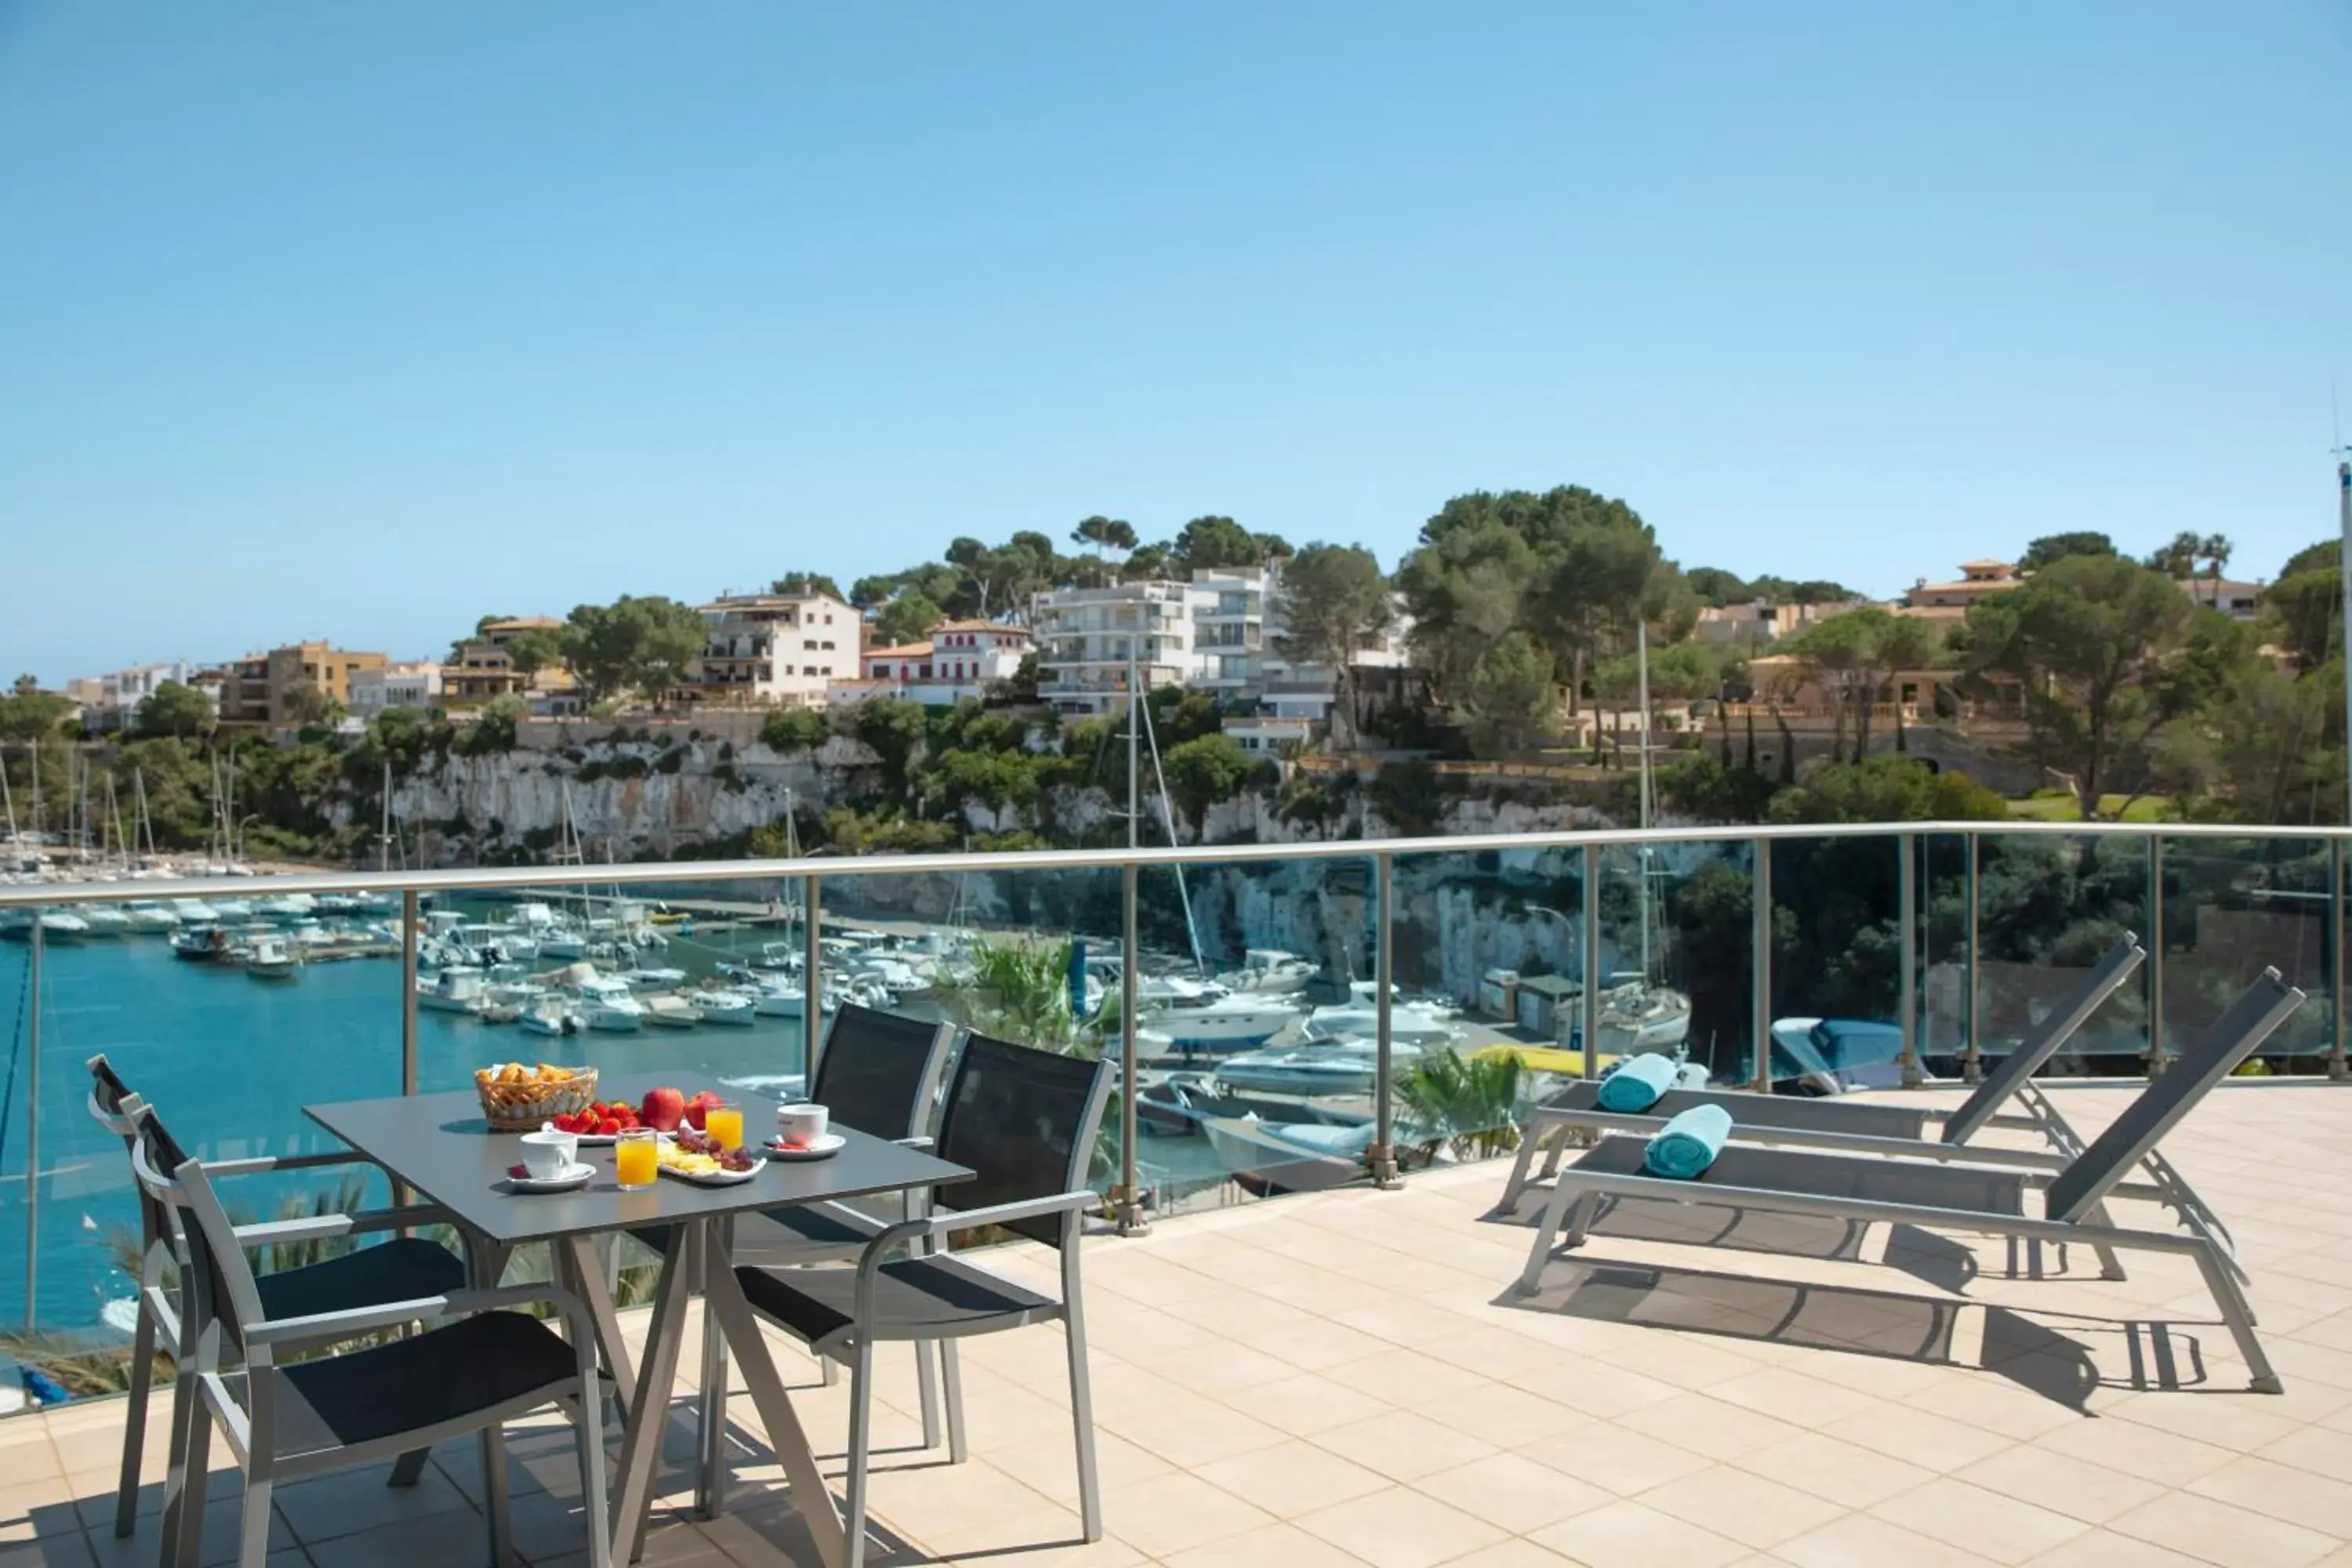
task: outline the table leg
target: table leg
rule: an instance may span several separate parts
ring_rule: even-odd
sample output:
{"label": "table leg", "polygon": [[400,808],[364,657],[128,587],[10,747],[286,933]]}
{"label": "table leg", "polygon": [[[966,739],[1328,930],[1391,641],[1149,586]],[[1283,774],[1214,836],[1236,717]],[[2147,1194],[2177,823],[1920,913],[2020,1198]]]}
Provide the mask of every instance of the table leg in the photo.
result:
{"label": "table leg", "polygon": [[558,1262],[567,1266],[568,1286],[581,1297],[589,1310],[603,1360],[614,1381],[614,1400],[625,1424],[634,1394],[634,1377],[629,1355],[618,1321],[616,1306],[591,1237],[573,1235],[558,1243]]}
{"label": "table leg", "polygon": [[698,1249],[698,1226],[681,1225],[673,1227],[656,1287],[644,1362],[639,1369],[624,1435],[614,1509],[613,1560],[624,1563],[637,1561],[659,1465],[688,1304],[692,1268],[688,1253]]}
{"label": "table leg", "polygon": [[784,1470],[795,1511],[804,1521],[825,1568],[844,1568],[847,1555],[842,1519],[804,1432],[797,1419],[751,1307],[723,1253],[710,1272],[705,1294],[745,1381],[772,1448]]}
{"label": "table leg", "polygon": [[729,1376],[727,1345],[709,1300],[709,1274],[731,1268],[732,1217],[720,1217],[709,1222],[700,1260],[705,1278],[699,1391],[698,1510],[706,1519],[715,1519],[724,1513],[726,1487],[726,1413]]}

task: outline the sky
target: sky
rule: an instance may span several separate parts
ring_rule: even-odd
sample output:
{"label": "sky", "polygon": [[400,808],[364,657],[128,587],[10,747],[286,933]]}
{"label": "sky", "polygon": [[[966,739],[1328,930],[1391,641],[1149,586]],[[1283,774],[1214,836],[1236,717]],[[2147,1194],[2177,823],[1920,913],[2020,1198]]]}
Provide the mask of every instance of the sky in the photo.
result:
{"label": "sky", "polygon": [[1449,496],[1577,483],[1630,501],[1683,564],[1839,580],[1883,595],[2059,530],[2101,529],[2141,552],[2184,529],[2233,538],[2232,575],[2261,576],[2336,526],[2329,384],[2352,402],[2352,6],[2346,0],[1570,4],[806,5],[412,0],[376,5],[0,0],[0,674],[63,679],[166,658],[208,660],[313,636],[407,658],[441,653],[483,613],[550,613],[635,591],[698,601],[799,568],[850,578],[1102,511],[1160,538],[1205,512],[1290,538],[1365,543],[1391,566]]}

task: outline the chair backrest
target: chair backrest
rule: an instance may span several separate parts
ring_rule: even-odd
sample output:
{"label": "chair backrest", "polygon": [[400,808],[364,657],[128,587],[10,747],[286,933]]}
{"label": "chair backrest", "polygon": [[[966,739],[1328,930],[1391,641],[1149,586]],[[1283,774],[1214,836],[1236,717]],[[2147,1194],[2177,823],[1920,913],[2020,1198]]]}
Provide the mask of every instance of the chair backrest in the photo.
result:
{"label": "chair backrest", "polygon": [[132,1135],[131,1121],[124,1109],[124,1102],[131,1098],[131,1091],[112,1068],[106,1056],[102,1052],[89,1058],[86,1065],[92,1079],[89,1105],[94,1117],[126,1139]]}
{"label": "chair backrest", "polygon": [[2284,984],[2276,969],[2267,969],[2207,1030],[2198,1043],[2185,1050],[2052,1183],[2045,1196],[2046,1211],[2053,1219],[2081,1220],[2176,1123],[2216,1084],[2274,1032],[2305,1000],[2305,993]]}
{"label": "chair backrest", "polygon": [[[1087,1185],[1100,1122],[1111,1081],[1110,1063],[1066,1057],[972,1033],[967,1037],[948,1090],[936,1151],[940,1157],[976,1171],[975,1179],[937,1188],[939,1206],[945,1209],[971,1209],[1076,1191]],[[1010,1227],[1031,1238],[1059,1245],[1062,1221],[1059,1215],[1015,1223]]]}
{"label": "chair backrest", "polygon": [[1990,1119],[2057,1050],[2080,1029],[2093,1013],[2137,969],[2147,956],[2134,933],[2126,931],[2075,987],[2063,1005],[2053,1009],[1992,1071],[1943,1124],[1942,1142],[1960,1145]]}
{"label": "chair backrest", "polygon": [[845,1003],[835,1015],[809,1089],[809,1099],[827,1107],[832,1121],[877,1137],[894,1140],[919,1136],[924,1131],[955,1026],[915,1019]]}
{"label": "chair backrest", "polygon": [[184,1279],[193,1284],[194,1323],[218,1322],[225,1341],[241,1354],[244,1349],[243,1323],[261,1321],[264,1314],[253,1275],[229,1220],[198,1163],[187,1155],[151,1107],[141,1105],[135,1114],[139,1138],[132,1151],[133,1168],[144,1192],[167,1212],[181,1217],[169,1230],[181,1251],[179,1261]]}

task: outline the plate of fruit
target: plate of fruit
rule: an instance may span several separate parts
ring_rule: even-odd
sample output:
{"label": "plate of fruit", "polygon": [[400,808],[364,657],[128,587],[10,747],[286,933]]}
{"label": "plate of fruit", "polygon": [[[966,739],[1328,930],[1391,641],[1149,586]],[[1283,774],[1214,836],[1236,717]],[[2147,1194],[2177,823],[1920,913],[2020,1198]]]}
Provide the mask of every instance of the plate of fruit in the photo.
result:
{"label": "plate of fruit", "polygon": [[745,1148],[727,1149],[709,1135],[681,1126],[671,1141],[657,1149],[658,1167],[662,1173],[703,1185],[730,1185],[751,1180],[767,1162]]}
{"label": "plate of fruit", "polygon": [[639,1109],[621,1101],[599,1102],[593,1101],[579,1111],[558,1114],[542,1124],[541,1131],[572,1133],[584,1147],[614,1144],[619,1134],[646,1126]]}

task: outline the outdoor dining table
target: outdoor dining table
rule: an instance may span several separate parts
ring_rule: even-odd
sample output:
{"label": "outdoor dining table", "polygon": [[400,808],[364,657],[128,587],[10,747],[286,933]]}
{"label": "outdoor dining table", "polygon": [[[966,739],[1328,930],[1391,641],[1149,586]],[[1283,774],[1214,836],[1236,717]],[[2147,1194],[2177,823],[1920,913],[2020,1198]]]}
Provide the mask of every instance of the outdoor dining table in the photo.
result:
{"label": "outdoor dining table", "polygon": [[[830,1158],[770,1163],[747,1183],[710,1187],[665,1175],[640,1191],[619,1190],[609,1148],[583,1148],[580,1157],[601,1167],[585,1187],[560,1193],[518,1194],[502,1185],[521,1153],[518,1136],[490,1131],[475,1093],[464,1091],[310,1105],[305,1114],[425,1198],[448,1210],[463,1231],[481,1284],[492,1284],[515,1247],[550,1243],[561,1282],[585,1300],[625,1419],[612,1524],[615,1562],[634,1562],[641,1551],[692,1290],[701,1289],[709,1312],[738,1365],[801,1517],[829,1568],[841,1568],[847,1556],[841,1517],[730,1261],[733,1218],[758,1210],[905,1192],[967,1180],[974,1172],[920,1151],[836,1125],[845,1145]],[[593,1247],[598,1236],[649,1228],[667,1231],[642,1366],[632,1380],[614,1302]],[[698,1493],[707,1512],[718,1507],[722,1451],[715,1425],[705,1422]],[[774,1101],[730,1090],[743,1107],[747,1139],[761,1139],[774,1124]],[[663,1079],[648,1078],[603,1083],[600,1097],[635,1102]],[[503,1465],[494,1462],[488,1485],[504,1489]],[[510,1560],[507,1542],[499,1542],[499,1563]]]}

